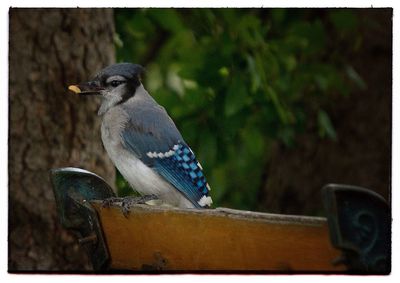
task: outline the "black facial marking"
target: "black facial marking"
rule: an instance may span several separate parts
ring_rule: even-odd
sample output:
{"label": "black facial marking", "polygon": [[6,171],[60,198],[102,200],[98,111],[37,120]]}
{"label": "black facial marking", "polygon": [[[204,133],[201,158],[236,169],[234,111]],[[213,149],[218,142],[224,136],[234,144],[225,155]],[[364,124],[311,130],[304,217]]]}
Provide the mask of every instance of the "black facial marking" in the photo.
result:
{"label": "black facial marking", "polygon": [[122,98],[120,102],[116,105],[126,102],[129,99],[135,95],[136,89],[140,84],[140,81],[138,77],[134,77],[136,78],[131,79],[126,82],[126,90],[122,96]]}

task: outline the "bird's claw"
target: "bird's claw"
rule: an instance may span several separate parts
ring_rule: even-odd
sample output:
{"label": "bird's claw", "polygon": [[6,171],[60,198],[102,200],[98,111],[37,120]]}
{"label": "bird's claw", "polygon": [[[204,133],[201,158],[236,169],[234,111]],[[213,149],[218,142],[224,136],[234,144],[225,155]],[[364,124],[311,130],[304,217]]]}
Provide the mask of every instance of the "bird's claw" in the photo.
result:
{"label": "bird's claw", "polygon": [[153,195],[148,195],[137,197],[128,196],[126,197],[113,197],[105,199],[102,202],[102,207],[107,207],[107,208],[113,205],[115,205],[121,207],[122,212],[125,217],[127,217],[130,211],[130,209],[133,205],[138,204],[144,204],[149,201],[158,199],[157,196]]}
{"label": "bird's claw", "polygon": [[120,203],[122,203],[124,198],[118,197],[109,197],[111,198],[104,199],[102,202],[102,207],[104,207],[108,208],[113,205]]}
{"label": "bird's claw", "polygon": [[130,212],[130,209],[133,205],[138,204],[144,204],[149,201],[152,200],[158,199],[157,196],[153,195],[144,195],[146,196],[134,197],[126,197],[122,199],[121,207],[123,215],[126,217],[127,217]]}

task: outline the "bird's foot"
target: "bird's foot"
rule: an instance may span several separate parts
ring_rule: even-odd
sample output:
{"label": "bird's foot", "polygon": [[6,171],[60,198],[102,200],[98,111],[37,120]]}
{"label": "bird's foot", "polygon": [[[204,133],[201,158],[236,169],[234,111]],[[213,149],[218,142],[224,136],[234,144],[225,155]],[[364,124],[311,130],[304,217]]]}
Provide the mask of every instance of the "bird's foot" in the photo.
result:
{"label": "bird's foot", "polygon": [[146,204],[146,202],[154,200],[157,200],[158,198],[156,195],[152,194],[153,195],[148,195],[137,197],[133,197],[127,196],[129,197],[122,198],[121,208],[123,213],[126,218],[130,211],[130,209],[131,207],[136,204]]}
{"label": "bird's foot", "polygon": [[120,205],[123,201],[124,198],[118,197],[109,197],[111,198],[104,199],[102,202],[102,207],[106,207],[108,208],[113,205]]}

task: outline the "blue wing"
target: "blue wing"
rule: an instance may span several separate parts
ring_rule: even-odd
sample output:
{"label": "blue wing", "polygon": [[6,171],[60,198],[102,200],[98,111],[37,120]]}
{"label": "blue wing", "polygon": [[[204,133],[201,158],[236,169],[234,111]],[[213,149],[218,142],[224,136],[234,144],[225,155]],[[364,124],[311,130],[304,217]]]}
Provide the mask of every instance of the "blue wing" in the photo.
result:
{"label": "blue wing", "polygon": [[196,207],[200,208],[211,204],[211,197],[209,197],[209,186],[203,173],[201,166],[196,159],[195,155],[189,147],[183,140],[179,132],[173,122],[162,108],[157,108],[152,111],[151,119],[143,119],[143,118],[136,120],[132,118],[122,133],[122,138],[127,149],[134,153],[142,162],[151,167],[163,177],[190,200]]}

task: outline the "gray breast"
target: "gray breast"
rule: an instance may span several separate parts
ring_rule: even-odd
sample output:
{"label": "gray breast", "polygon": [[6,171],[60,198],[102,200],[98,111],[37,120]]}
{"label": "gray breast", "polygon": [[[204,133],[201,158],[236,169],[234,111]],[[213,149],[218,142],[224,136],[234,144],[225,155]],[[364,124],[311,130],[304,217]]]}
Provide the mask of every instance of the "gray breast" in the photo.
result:
{"label": "gray breast", "polygon": [[121,133],[124,127],[128,120],[128,116],[126,112],[122,108],[118,106],[108,110],[103,116],[101,128],[101,135],[103,144],[110,157],[115,164],[115,159],[118,154],[116,151],[123,148],[122,147]]}

